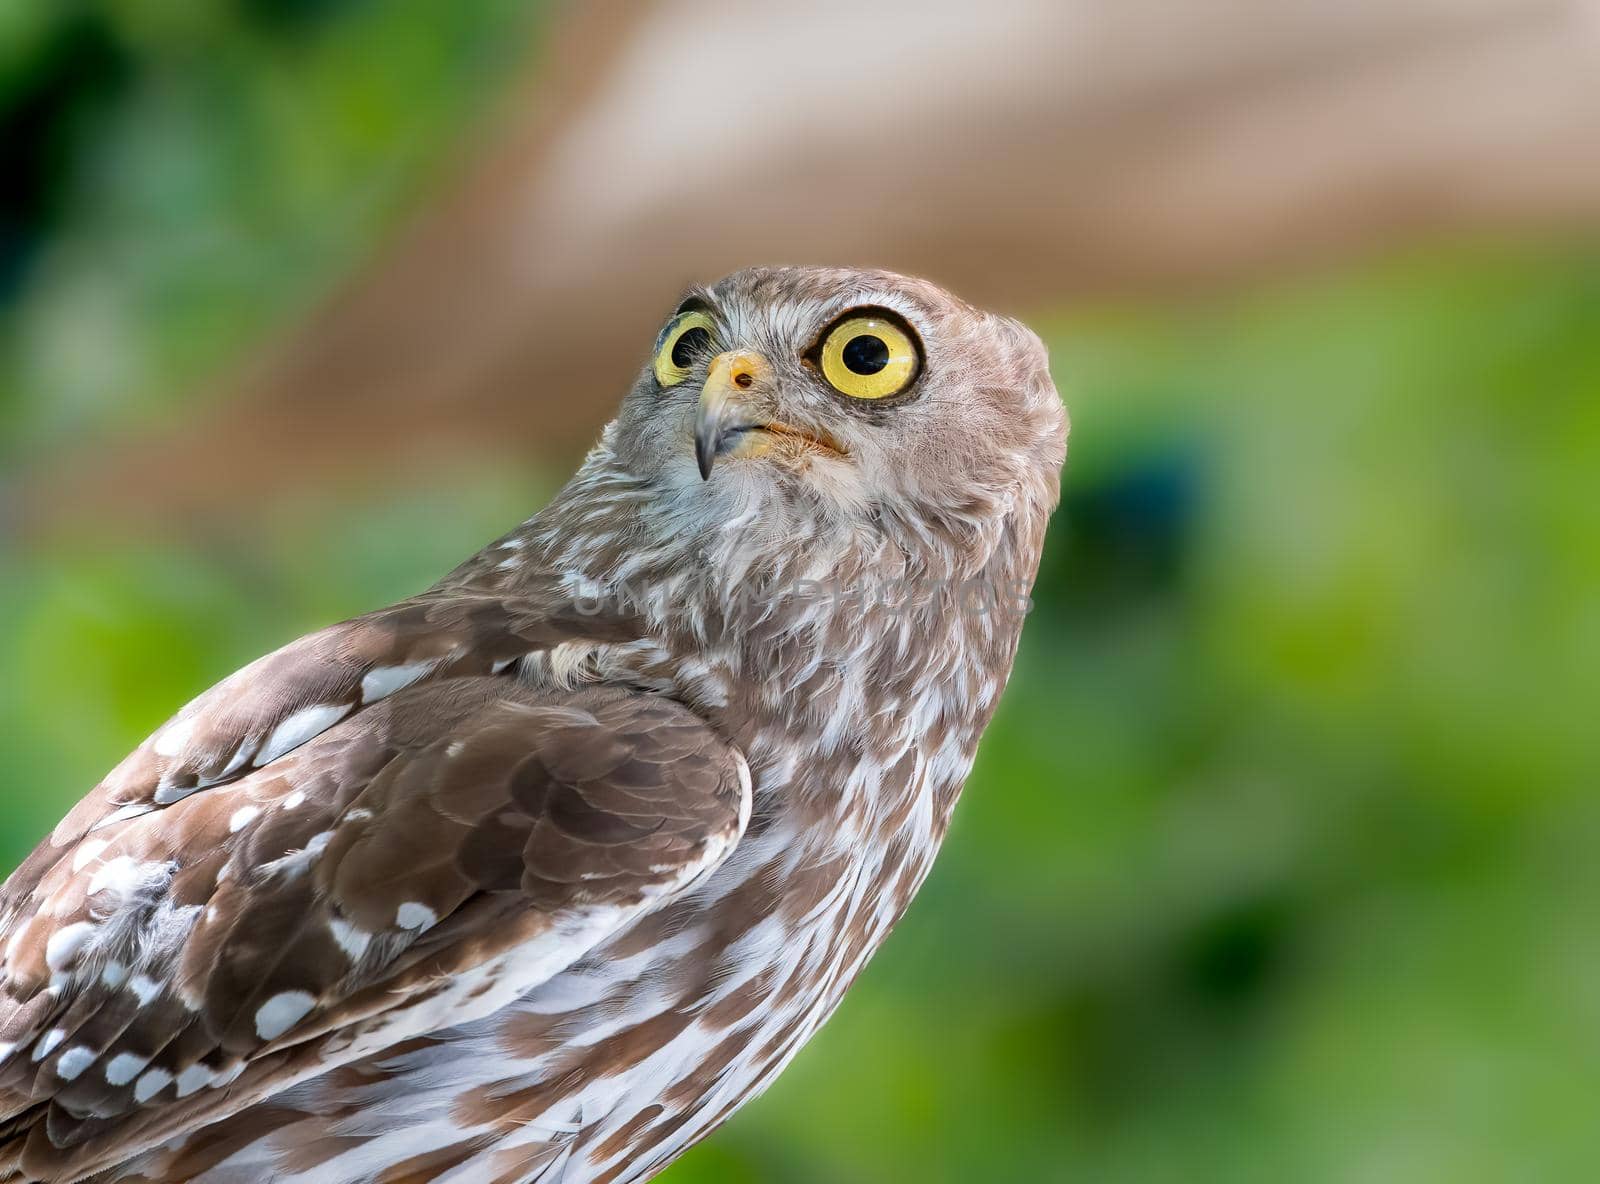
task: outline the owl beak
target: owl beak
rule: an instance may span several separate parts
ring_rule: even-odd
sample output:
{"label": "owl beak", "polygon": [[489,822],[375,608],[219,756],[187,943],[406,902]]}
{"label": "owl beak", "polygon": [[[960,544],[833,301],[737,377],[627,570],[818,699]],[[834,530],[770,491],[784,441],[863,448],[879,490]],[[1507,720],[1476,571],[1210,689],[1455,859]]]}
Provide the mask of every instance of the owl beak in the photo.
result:
{"label": "owl beak", "polygon": [[696,459],[702,479],[709,479],[715,459],[748,430],[761,425],[761,421],[752,415],[752,395],[764,386],[771,373],[770,363],[760,354],[747,351],[730,351],[717,356],[712,363],[700,397],[694,430]]}

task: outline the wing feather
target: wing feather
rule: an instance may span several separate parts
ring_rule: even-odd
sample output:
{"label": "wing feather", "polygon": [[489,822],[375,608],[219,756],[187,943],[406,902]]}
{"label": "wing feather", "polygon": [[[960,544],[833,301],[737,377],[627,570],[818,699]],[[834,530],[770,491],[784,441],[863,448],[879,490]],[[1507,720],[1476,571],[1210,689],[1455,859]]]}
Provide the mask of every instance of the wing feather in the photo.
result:
{"label": "wing feather", "polygon": [[684,706],[656,696],[608,688],[563,693],[534,691],[503,678],[467,676],[415,683],[327,728],[259,770],[52,848],[55,857],[12,904],[0,1014],[0,1119],[9,1119],[0,1156],[44,1177],[93,1171],[339,1064],[437,1028],[486,1014],[535,986],[720,862],[741,835],[750,808],[744,759]]}
{"label": "wing feather", "polygon": [[0,918],[15,904],[13,885],[31,892],[54,861],[51,851],[76,842],[91,829],[169,805],[197,791],[228,783],[275,761],[353,713],[410,686],[446,678],[495,673],[527,655],[577,640],[612,641],[637,637],[637,623],[611,613],[584,612],[442,586],[392,606],[314,632],[247,665],[186,705],[126,758],[58,824],[49,841],[14,873],[0,902]]}

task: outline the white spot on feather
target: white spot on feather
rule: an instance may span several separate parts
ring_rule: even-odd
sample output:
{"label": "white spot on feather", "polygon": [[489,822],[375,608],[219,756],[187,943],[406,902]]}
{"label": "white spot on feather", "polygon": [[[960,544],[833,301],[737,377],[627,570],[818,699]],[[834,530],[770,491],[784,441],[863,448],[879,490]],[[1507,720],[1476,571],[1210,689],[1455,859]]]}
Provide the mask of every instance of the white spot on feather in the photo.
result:
{"label": "white spot on feather", "polygon": [[247,805],[239,808],[230,815],[228,827],[230,833],[235,833],[244,828],[260,814],[260,807],[253,805]]}
{"label": "white spot on feather", "polygon": [[359,961],[367,949],[371,941],[372,935],[335,916],[329,920],[329,927],[335,941],[352,961]]}
{"label": "white spot on feather", "polygon": [[228,1085],[241,1076],[247,1067],[247,1062],[240,1060],[221,1070],[217,1070],[213,1076],[213,1086],[218,1088]]}
{"label": "white spot on feather", "polygon": [[162,806],[173,804],[190,796],[201,788],[201,784],[177,785],[163,776],[153,797],[155,803]]}
{"label": "white spot on feather", "polygon": [[151,1069],[142,1075],[135,1084],[134,1097],[137,1102],[143,1103],[156,1095],[173,1080],[172,1073],[158,1067]]}
{"label": "white spot on feather", "polygon": [[292,878],[304,874],[331,841],[334,832],[330,830],[321,832],[311,837],[303,848],[261,865],[257,868],[258,874],[268,876],[281,876]]}
{"label": "white spot on feather", "polygon": [[161,985],[153,979],[141,974],[135,974],[128,981],[128,987],[138,999],[141,1005],[147,1005],[161,992]]}
{"label": "white spot on feather", "polygon": [[36,1062],[42,1060],[58,1047],[67,1035],[65,1029],[59,1028],[54,1028],[43,1034],[36,1042],[32,1058]]}
{"label": "white spot on feather", "polygon": [[264,1040],[273,1040],[285,1033],[311,1011],[315,1004],[315,998],[305,991],[288,991],[275,995],[262,1004],[256,1013],[255,1024],[257,1035]]}
{"label": "white spot on feather", "polygon": [[74,854],[71,867],[74,872],[81,871],[88,863],[96,859],[109,844],[108,840],[95,839],[86,841],[80,845]]}
{"label": "white spot on feather", "polygon": [[437,663],[433,660],[424,660],[410,663],[374,668],[363,677],[361,684],[362,703],[374,703],[416,682],[430,672]]}
{"label": "white spot on feather", "polygon": [[180,1098],[190,1095],[211,1084],[214,1076],[211,1070],[204,1065],[197,1063],[186,1068],[177,1077],[176,1096]]}
{"label": "white spot on feather", "polygon": [[240,770],[249,760],[253,752],[256,737],[247,735],[241,742],[234,754],[217,778],[219,780],[226,780]]}
{"label": "white spot on feather", "polygon": [[181,719],[167,726],[157,737],[153,747],[156,754],[169,758],[176,757],[188,742],[195,729],[196,721],[194,717]]}
{"label": "white spot on feather", "polygon": [[562,642],[549,651],[548,658],[552,680],[560,687],[569,688],[583,681],[588,681],[586,667],[596,648],[593,644],[585,642]]}
{"label": "white spot on feather", "polygon": [[61,971],[72,965],[84,945],[92,938],[98,926],[90,922],[76,922],[56,930],[47,941],[45,956],[47,967],[53,971]]}
{"label": "white spot on feather", "polygon": [[148,1064],[149,1058],[125,1052],[112,1058],[107,1064],[105,1070],[105,1078],[110,1085],[121,1086],[133,1081]]}
{"label": "white spot on feather", "polygon": [[106,890],[125,900],[136,895],[143,885],[154,875],[164,870],[164,865],[155,862],[145,863],[126,855],[122,855],[104,863],[95,872],[88,886],[88,895],[92,896]]}
{"label": "white spot on feather", "polygon": [[404,902],[399,906],[396,916],[396,924],[403,929],[423,931],[437,923],[437,915],[430,907],[418,902]]}
{"label": "white spot on feather", "polygon": [[128,967],[120,961],[112,960],[106,963],[101,972],[101,981],[106,987],[114,989],[121,986],[128,976]]}
{"label": "white spot on feather", "polygon": [[266,765],[317,736],[347,715],[351,709],[352,704],[321,704],[303,708],[293,713],[278,724],[261,748],[254,761],[257,766]]}
{"label": "white spot on feather", "polygon": [[306,795],[302,790],[295,790],[282,799],[281,808],[285,810],[294,810],[304,803]]}
{"label": "white spot on feather", "polygon": [[56,1074],[62,1081],[70,1081],[75,1079],[94,1062],[97,1053],[89,1047],[80,1044],[62,1052],[56,1063]]}
{"label": "white spot on feather", "polygon": [[[95,823],[91,830],[95,830],[150,813],[155,807],[148,803],[130,803],[119,808]],[[158,794],[157,798],[158,802],[162,795]]]}

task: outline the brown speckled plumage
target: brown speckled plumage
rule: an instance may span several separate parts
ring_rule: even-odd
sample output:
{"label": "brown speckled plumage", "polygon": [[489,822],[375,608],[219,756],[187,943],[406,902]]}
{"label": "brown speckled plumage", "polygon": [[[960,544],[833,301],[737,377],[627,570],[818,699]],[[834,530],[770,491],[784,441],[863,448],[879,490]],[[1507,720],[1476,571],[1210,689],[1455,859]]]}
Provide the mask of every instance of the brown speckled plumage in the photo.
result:
{"label": "brown speckled plumage", "polygon": [[[716,332],[682,383],[647,368],[584,467],[549,507],[418,597],[304,638],[238,672],[184,708],[75,808],[7,883],[0,899],[0,1180],[307,1181],[645,1181],[767,1085],[828,1015],[924,879],[1012,660],[1064,451],[1065,421],[1035,337],[921,282],[877,272],[783,269],[744,271],[697,295]],[[870,405],[830,390],[814,368],[817,337],[854,307],[886,310],[914,331],[924,355],[906,393]],[[762,366],[735,394],[753,426],[702,481],[692,442],[713,352],[744,351]]]}

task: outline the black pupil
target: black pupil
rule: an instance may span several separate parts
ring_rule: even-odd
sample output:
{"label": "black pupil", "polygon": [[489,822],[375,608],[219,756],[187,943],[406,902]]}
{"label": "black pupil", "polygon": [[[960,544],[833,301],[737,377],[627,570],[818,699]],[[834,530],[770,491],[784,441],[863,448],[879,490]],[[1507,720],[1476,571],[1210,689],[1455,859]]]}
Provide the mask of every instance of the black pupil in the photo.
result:
{"label": "black pupil", "polygon": [[695,326],[682,333],[674,344],[670,355],[672,363],[678,368],[688,369],[697,354],[702,352],[708,347],[710,340],[709,331],[703,327]]}
{"label": "black pupil", "polygon": [[889,347],[880,337],[870,334],[862,334],[849,341],[844,347],[841,357],[844,365],[852,372],[861,375],[873,375],[886,367],[890,357]]}

